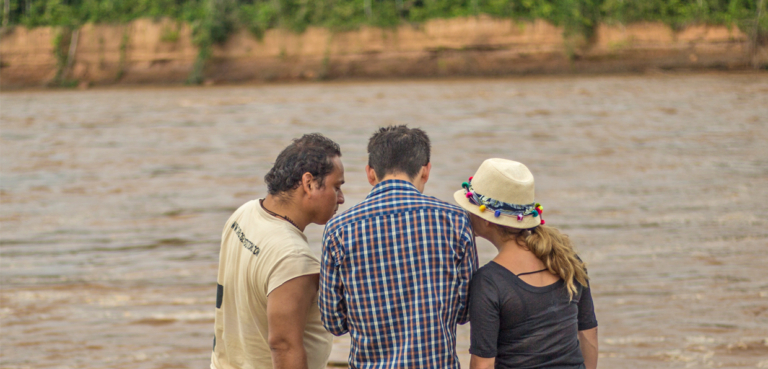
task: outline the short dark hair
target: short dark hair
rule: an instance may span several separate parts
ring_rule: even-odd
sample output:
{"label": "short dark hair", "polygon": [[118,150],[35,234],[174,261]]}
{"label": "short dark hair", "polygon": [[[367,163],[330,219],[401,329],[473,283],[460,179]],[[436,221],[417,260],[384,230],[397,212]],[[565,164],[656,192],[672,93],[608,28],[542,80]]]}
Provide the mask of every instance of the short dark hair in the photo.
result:
{"label": "short dark hair", "polygon": [[324,178],[334,170],[333,158],[341,155],[340,147],[335,142],[319,133],[312,133],[293,140],[291,144],[279,154],[273,166],[264,178],[270,195],[277,195],[297,188],[301,183],[302,176],[308,172],[314,176],[320,186],[324,186]]}
{"label": "short dark hair", "polygon": [[402,172],[413,178],[418,174],[422,167],[430,163],[430,141],[427,135],[423,130],[416,128],[411,129],[404,125],[383,127],[373,134],[369,141],[367,149],[369,155],[368,164],[375,172],[379,180],[386,175]]}

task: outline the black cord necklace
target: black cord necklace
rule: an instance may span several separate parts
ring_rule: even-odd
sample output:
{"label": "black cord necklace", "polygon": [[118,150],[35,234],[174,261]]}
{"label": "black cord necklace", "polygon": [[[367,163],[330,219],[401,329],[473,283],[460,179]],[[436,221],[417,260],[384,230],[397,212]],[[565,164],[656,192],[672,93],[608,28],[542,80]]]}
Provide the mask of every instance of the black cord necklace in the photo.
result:
{"label": "black cord necklace", "polygon": [[545,269],[530,272],[522,273],[517,274],[517,276],[527,275],[534,274],[542,272],[549,270],[545,268]]}
{"label": "black cord necklace", "polygon": [[268,209],[263,205],[264,199],[260,199],[260,204],[263,210],[264,210],[270,215],[276,217],[281,218],[288,222],[298,229],[300,230],[300,229],[289,217],[282,215],[276,213]]}

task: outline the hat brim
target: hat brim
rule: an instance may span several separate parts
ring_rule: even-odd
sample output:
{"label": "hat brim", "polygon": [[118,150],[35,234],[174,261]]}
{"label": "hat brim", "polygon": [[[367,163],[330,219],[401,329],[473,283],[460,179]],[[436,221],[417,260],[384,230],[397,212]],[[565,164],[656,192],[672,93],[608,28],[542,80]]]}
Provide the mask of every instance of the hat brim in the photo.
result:
{"label": "hat brim", "polygon": [[488,210],[481,212],[478,205],[472,204],[466,196],[466,191],[462,189],[455,192],[454,195],[454,199],[460,207],[473,214],[490,222],[508,227],[520,229],[529,229],[541,225],[541,216],[534,217],[530,216],[524,217],[522,221],[518,221],[516,217],[509,216],[503,214],[496,218],[493,211]]}

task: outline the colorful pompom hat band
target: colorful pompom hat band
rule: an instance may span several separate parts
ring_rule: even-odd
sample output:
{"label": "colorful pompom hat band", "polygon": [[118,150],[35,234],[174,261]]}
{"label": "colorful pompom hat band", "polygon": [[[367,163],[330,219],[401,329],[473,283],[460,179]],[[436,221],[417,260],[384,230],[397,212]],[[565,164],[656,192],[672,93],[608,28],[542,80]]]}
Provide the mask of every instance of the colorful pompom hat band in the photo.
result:
{"label": "colorful pompom hat band", "polygon": [[465,210],[493,223],[514,228],[525,229],[530,229],[545,223],[542,218],[543,207],[534,201],[534,179],[532,174],[526,166],[521,163],[504,159],[495,158],[484,161],[473,176],[466,182],[462,184],[463,188],[454,194],[455,201]]}

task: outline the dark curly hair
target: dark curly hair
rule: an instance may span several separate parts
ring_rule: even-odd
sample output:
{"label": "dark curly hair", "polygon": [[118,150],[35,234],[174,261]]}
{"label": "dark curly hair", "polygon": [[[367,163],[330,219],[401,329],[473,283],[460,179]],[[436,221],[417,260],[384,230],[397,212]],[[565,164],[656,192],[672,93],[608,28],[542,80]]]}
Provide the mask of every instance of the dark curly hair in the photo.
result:
{"label": "dark curly hair", "polygon": [[324,186],[324,178],[334,170],[333,158],[341,155],[340,146],[333,141],[319,133],[304,134],[301,138],[294,139],[292,143],[279,154],[273,166],[264,178],[270,195],[278,195],[296,188],[300,185],[303,174],[309,172],[317,181],[320,186]]}
{"label": "dark curly hair", "polygon": [[416,128],[411,129],[404,125],[383,127],[373,134],[369,141],[367,150],[369,155],[368,165],[375,170],[376,176],[380,179],[388,174],[405,173],[412,179],[418,174],[422,167],[430,163],[430,141],[427,135],[423,130]]}

